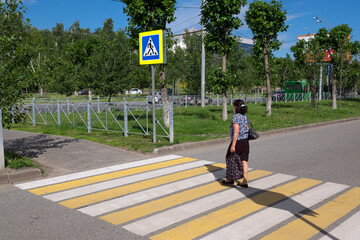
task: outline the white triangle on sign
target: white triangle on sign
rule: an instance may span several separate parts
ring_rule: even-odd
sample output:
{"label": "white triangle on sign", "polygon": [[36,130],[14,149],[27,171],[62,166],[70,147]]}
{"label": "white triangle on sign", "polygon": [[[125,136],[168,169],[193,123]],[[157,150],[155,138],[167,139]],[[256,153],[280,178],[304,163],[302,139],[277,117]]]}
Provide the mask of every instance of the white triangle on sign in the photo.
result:
{"label": "white triangle on sign", "polygon": [[144,52],[143,56],[155,56],[159,55],[157,50],[156,49],[152,39],[150,38],[152,37],[150,37],[146,46],[146,48]]}

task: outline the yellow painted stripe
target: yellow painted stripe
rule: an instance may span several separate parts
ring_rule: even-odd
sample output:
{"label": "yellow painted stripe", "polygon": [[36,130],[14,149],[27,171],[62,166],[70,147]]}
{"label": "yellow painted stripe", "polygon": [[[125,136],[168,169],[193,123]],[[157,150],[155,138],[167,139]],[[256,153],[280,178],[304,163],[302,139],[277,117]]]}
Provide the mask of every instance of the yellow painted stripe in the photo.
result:
{"label": "yellow painted stripe", "polygon": [[37,188],[29,190],[29,192],[39,195],[47,194],[65,190],[74,188],[91,184],[109,180],[136,174],[154,170],[167,167],[194,161],[198,159],[190,158],[182,158],[174,160],[158,163],[152,164],[134,168],[99,175],[85,178],[68,182],[56,184],[54,185]]}
{"label": "yellow painted stripe", "polygon": [[166,240],[170,239],[174,240],[185,239],[193,239],[218,228],[260,209],[284,199],[320,183],[319,181],[308,179],[299,179],[299,180],[286,184],[269,191],[257,195],[251,198],[234,204],[191,221],[172,229],[151,237],[152,240],[159,240],[161,239]]}
{"label": "yellow painted stripe", "polygon": [[171,182],[183,179],[202,174],[219,170],[224,168],[226,164],[222,164],[213,164],[184,171],[152,179],[138,182],[128,185],[119,187],[112,189],[83,196],[72,199],[67,200],[60,202],[60,204],[69,208],[77,208],[81,207],[98,202],[121,196],[127,194],[139,191]]}
{"label": "yellow painted stripe", "polygon": [[[121,211],[115,212],[101,217],[99,218],[116,225],[120,224],[160,211],[204,196],[229,188],[228,186],[224,186],[217,182],[214,182],[209,184],[205,185],[176,194],[160,199],[156,200]],[[271,172],[259,170],[249,172],[249,180],[253,180],[271,174]]]}
{"label": "yellow painted stripe", "polygon": [[289,239],[293,240],[300,239],[308,239],[327,227],[332,223],[344,216],[352,210],[360,205],[360,188],[355,187],[331,201],[311,212],[286,225],[278,230],[270,234],[263,238],[268,240],[275,239]]}

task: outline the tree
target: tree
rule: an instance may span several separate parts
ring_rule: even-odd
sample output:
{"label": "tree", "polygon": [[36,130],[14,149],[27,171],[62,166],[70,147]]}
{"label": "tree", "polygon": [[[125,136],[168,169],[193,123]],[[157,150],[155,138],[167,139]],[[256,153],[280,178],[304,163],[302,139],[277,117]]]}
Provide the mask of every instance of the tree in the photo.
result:
{"label": "tree", "polygon": [[234,76],[234,90],[236,89],[240,91],[244,91],[246,92],[250,90],[254,86],[254,82],[256,71],[254,61],[252,61],[252,56],[248,53],[242,48],[241,48],[240,44],[236,44],[227,57],[227,71]]}
{"label": "tree", "polygon": [[221,75],[218,71],[215,78],[221,89],[222,99],[222,119],[223,121],[227,120],[227,90],[233,81],[229,74],[226,73],[226,57],[234,46],[237,44],[236,37],[232,35],[233,30],[237,29],[243,25],[242,22],[237,15],[240,14],[241,7],[245,6],[247,0],[208,0],[202,5],[201,18],[201,23],[207,32],[205,36],[205,42],[207,49],[222,56]]}
{"label": "tree", "polygon": [[298,41],[296,45],[291,47],[291,51],[294,52],[295,61],[299,69],[300,76],[306,79],[310,89],[311,93],[311,106],[315,109],[315,104],[317,88],[315,82],[316,76],[320,69],[320,65],[323,61],[324,57],[324,53],[321,47],[320,48],[320,43],[317,37],[311,38],[307,41],[303,40]]}
{"label": "tree", "polygon": [[[142,32],[154,30],[166,30],[167,34],[167,45],[169,49],[172,45],[170,40],[172,36],[171,30],[166,28],[166,24],[173,22],[175,19],[174,15],[175,11],[175,6],[176,0],[120,0],[127,5],[124,9],[124,11],[129,17],[128,22],[129,20],[128,32],[130,36],[135,43],[135,45],[138,45],[138,34]],[[168,106],[167,85],[165,71],[165,64],[160,66],[159,78],[162,100],[164,104],[163,110],[165,114],[164,117],[164,124],[168,127],[170,124],[168,110]]]}
{"label": "tree", "polygon": [[21,1],[16,1],[7,0],[3,1],[0,1],[0,106],[2,110],[2,119],[5,126],[10,127],[13,122],[17,123],[23,120],[25,114],[19,113],[19,108],[24,98],[22,91],[24,89],[28,86],[29,82],[27,77],[30,73],[28,66],[30,58],[30,51],[24,41],[27,35],[26,30],[28,27],[27,22],[23,19],[24,8]]}
{"label": "tree", "polygon": [[326,50],[328,51],[333,50],[333,54],[330,55],[331,57],[330,63],[333,65],[332,70],[332,109],[337,109],[336,97],[337,89],[337,79],[340,74],[340,83],[342,82],[343,72],[343,66],[347,63],[347,54],[356,54],[360,52],[360,45],[358,41],[350,42],[350,37],[352,30],[346,23],[341,25],[337,26],[328,31],[326,28],[320,28],[316,36],[319,40],[322,47],[324,51]]}
{"label": "tree", "polygon": [[113,39],[108,36],[109,32],[105,32],[101,35],[100,42],[94,50],[94,54],[90,58],[90,71],[93,75],[92,77],[94,80],[92,84],[97,94],[104,96],[109,96],[109,102],[111,97],[119,92],[124,92],[132,82],[131,73],[132,68],[130,58],[130,53],[131,49],[130,45],[130,41],[126,36],[125,31],[116,31]]}
{"label": "tree", "polygon": [[254,35],[253,40],[254,38],[255,43],[254,52],[258,57],[263,57],[265,74],[267,89],[267,95],[266,112],[267,116],[271,116],[271,111],[272,95],[269,71],[269,57],[271,57],[272,52],[279,49],[282,43],[278,39],[278,33],[286,31],[289,26],[285,24],[286,18],[286,11],[282,9],[282,3],[277,1],[273,0],[269,3],[257,0],[249,5],[249,10],[246,12],[245,19],[249,27],[252,31]]}
{"label": "tree", "polygon": [[283,90],[286,81],[299,79],[299,74],[296,74],[295,64],[288,53],[285,58],[276,58],[272,59],[274,60],[273,67],[269,70],[271,70],[271,74],[273,78],[271,82],[273,87],[279,87]]}

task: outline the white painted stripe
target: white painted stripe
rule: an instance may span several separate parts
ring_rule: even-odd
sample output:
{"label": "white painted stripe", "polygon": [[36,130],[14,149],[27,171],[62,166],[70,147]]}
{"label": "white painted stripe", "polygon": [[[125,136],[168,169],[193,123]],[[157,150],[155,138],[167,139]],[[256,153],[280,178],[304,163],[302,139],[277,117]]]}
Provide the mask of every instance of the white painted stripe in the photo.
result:
{"label": "white painted stripe", "polygon": [[[142,202],[148,201],[158,197],[162,196],[179,191],[199,185],[212,181],[218,178],[223,178],[225,175],[225,170],[220,170],[214,172],[194,177],[173,183],[143,191],[136,193],[130,194],[126,196],[114,199],[97,204],[78,209],[80,211],[91,216],[95,216],[99,215],[133,205],[138,204]],[[249,168],[249,172],[254,169]]]}
{"label": "white painted stripe", "polygon": [[95,216],[110,212],[116,210],[127,207],[147,201],[163,196],[200,185],[206,183],[213,181],[217,178],[225,177],[225,170],[220,170],[212,173],[209,173],[168,184],[154,188],[139,192],[127,195],[126,196],[110,200],[86,207],[78,209],[79,211],[91,216]]}
{"label": "white painted stripe", "polygon": [[161,229],[186,219],[195,216],[204,212],[231,202],[245,197],[250,194],[272,187],[276,185],[295,178],[296,177],[282,174],[276,174],[250,183],[251,187],[247,188],[248,189],[242,188],[240,192],[238,188],[229,188],[229,189],[186,204],[180,206],[129,224],[124,226],[125,229],[139,235],[144,236],[153,232]]}
{"label": "white painted stripe", "polygon": [[278,224],[284,221],[298,213],[318,203],[347,188],[348,186],[332,183],[324,183],[324,184],[294,196],[257,213],[232,224],[201,239],[204,240],[217,240],[221,238],[229,240],[231,239],[236,240],[244,239],[245,240],[249,239]]}
{"label": "white painted stripe", "polygon": [[171,167],[161,169],[133,175],[108,181],[98,183],[68,190],[51,194],[44,196],[46,198],[53,201],[60,201],[100,191],[138,182],[145,180],[178,172],[186,170],[193,168],[204,166],[206,164],[210,164],[213,162],[202,160],[201,161],[197,161],[189,163],[178,165]]}
{"label": "white painted stripe", "polygon": [[157,157],[139,161],[121,164],[102,168],[75,173],[46,179],[29,182],[15,185],[17,187],[21,189],[26,190],[39,187],[65,182],[78,179],[97,175],[111,172],[131,168],[161,162],[175,159],[182,158],[182,156],[174,155],[169,155],[167,156]]}
{"label": "white painted stripe", "polygon": [[359,225],[360,221],[360,212],[357,212],[352,216],[337,227],[331,231],[330,230],[329,234],[321,238],[320,239],[320,240],[324,240],[339,239],[346,239],[359,240],[360,238],[360,229]]}

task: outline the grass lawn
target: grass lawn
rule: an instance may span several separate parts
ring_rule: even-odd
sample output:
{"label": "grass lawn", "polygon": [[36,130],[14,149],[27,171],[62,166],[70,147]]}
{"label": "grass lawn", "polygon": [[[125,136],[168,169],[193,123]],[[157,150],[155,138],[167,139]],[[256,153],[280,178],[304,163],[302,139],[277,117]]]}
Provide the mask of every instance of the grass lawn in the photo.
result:
{"label": "grass lawn", "polygon": [[10,151],[5,150],[4,152],[5,160],[5,167],[7,167],[13,169],[18,169],[26,167],[39,168],[43,174],[44,170],[31,159],[26,157],[23,157]]}
{"label": "grass lawn", "polygon": [[[261,132],[271,130],[308,124],[350,118],[360,116],[360,99],[350,99],[346,100],[342,100],[337,110],[330,109],[332,105],[331,101],[317,101],[315,110],[310,107],[310,102],[280,102],[272,104],[272,117],[267,117],[265,113],[265,104],[248,104],[248,111],[247,115],[257,131]],[[204,109],[199,106],[191,107],[182,107],[174,109],[174,144],[186,142],[199,141],[225,137],[229,136],[229,127],[233,113],[232,106],[228,105],[228,121],[221,121],[221,107],[211,106],[206,106]],[[86,129],[73,128],[65,126],[41,125],[34,127],[30,124],[17,124],[12,127],[12,129],[56,135],[67,136],[84,139],[134,151],[147,152],[151,152],[155,148],[167,145],[171,145],[168,139],[158,137],[156,143],[152,143],[152,136],[130,135],[127,137],[123,137],[122,133],[99,131],[94,131],[87,133]]]}

